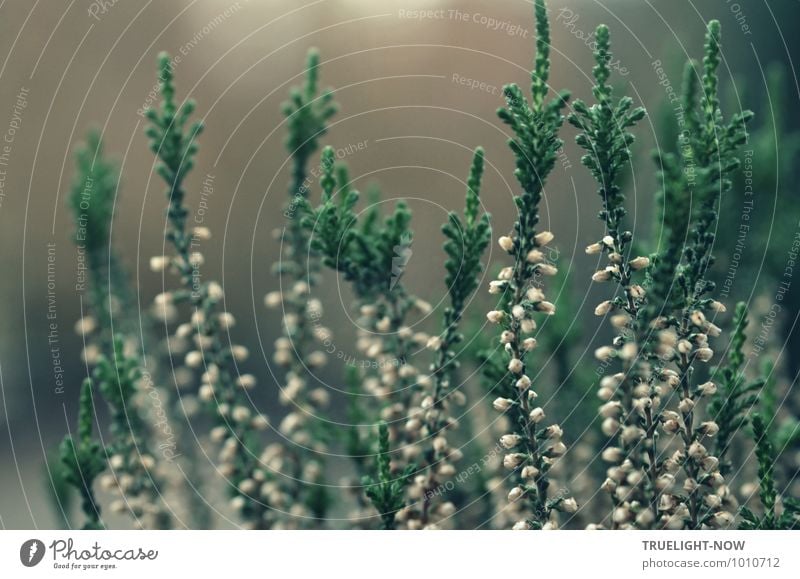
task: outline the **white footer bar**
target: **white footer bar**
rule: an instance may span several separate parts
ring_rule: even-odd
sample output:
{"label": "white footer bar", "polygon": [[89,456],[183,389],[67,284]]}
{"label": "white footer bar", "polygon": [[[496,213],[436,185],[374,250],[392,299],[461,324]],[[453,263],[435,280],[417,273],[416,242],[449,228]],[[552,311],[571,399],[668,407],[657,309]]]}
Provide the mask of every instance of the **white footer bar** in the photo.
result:
{"label": "white footer bar", "polygon": [[202,572],[202,576],[241,579],[249,577],[378,578],[382,579],[424,577],[472,577],[504,575],[516,577],[542,577],[544,573],[585,573],[588,578],[621,577],[757,577],[765,579],[800,576],[800,534],[792,531],[722,532],[623,532],[583,531],[524,532],[476,531],[386,532],[371,531],[0,531],[0,577],[79,577],[87,575],[114,578],[168,577],[168,573]]}

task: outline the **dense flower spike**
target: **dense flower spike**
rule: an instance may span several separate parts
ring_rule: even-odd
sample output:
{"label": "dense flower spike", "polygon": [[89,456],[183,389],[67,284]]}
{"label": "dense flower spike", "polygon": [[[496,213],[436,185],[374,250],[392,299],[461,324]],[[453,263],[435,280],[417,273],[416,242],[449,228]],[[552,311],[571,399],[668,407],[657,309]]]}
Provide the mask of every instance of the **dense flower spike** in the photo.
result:
{"label": "dense flower spike", "polygon": [[622,373],[600,382],[605,434],[612,439],[603,454],[603,459],[612,465],[611,469],[627,469],[625,484],[606,485],[614,506],[613,525],[617,527],[637,526],[647,528],[658,517],[655,483],[656,448],[652,430],[653,414],[660,402],[659,396],[652,396],[649,386],[650,372],[647,362],[642,357],[647,326],[642,324],[640,313],[646,301],[646,290],[642,287],[643,279],[636,280],[649,265],[649,257],[632,255],[633,233],[624,227],[625,197],[619,183],[630,162],[630,147],[635,137],[628,130],[645,116],[644,108],[634,108],[630,96],[616,97],[609,83],[611,51],[608,27],[601,25],[596,30],[596,40],[593,95],[597,102],[590,106],[576,99],[568,121],[582,132],[575,139],[586,152],[581,161],[590,171],[598,184],[602,207],[599,216],[606,228],[605,237],[587,247],[586,254],[606,254],[608,263],[591,277],[596,282],[614,282],[621,295],[602,302],[595,308],[595,315],[602,316],[613,314],[614,327],[619,331],[610,345],[597,351],[597,358],[620,360]]}
{"label": "dense flower spike", "polygon": [[556,266],[543,260],[542,249],[554,239],[550,231],[538,231],[539,211],[545,180],[552,170],[562,142],[557,135],[565,119],[561,113],[568,97],[565,92],[548,101],[549,51],[549,27],[544,0],[537,0],[535,7],[537,27],[537,50],[531,85],[531,102],[527,100],[517,85],[507,85],[504,89],[507,105],[497,112],[515,135],[508,143],[516,158],[516,175],[523,192],[515,198],[519,213],[512,235],[499,237],[499,247],[514,260],[513,266],[503,272],[490,288],[491,293],[503,292],[498,309],[490,312],[487,317],[490,322],[500,324],[503,330],[501,337],[502,351],[495,356],[505,356],[507,371],[495,388],[506,397],[495,400],[495,408],[509,415],[512,432],[502,438],[504,447],[514,442],[503,462],[505,467],[516,472],[516,483],[508,497],[511,503],[528,505],[527,513],[513,528],[549,528],[556,524],[553,515],[555,511],[570,511],[572,506],[564,497],[550,498],[548,473],[555,460],[563,454],[560,429],[554,430],[558,434],[548,438],[541,424],[545,417],[544,410],[535,404],[536,398],[528,372],[529,349],[525,342],[536,330],[535,314],[554,315],[554,306],[546,300],[542,291],[535,283],[539,276],[550,276],[556,273]]}
{"label": "dense flower spike", "polygon": [[326,363],[327,358],[322,345],[332,343],[332,332],[321,324],[323,314],[321,301],[311,297],[319,278],[320,256],[310,248],[310,234],[301,221],[307,216],[310,191],[309,162],[319,148],[320,139],[327,131],[327,123],[338,109],[331,90],[319,91],[319,53],[313,49],[308,54],[305,86],[291,88],[289,98],[282,108],[287,118],[288,134],[286,148],[291,160],[292,172],[284,214],[288,221],[281,235],[283,251],[273,270],[280,280],[282,291],[266,294],[265,303],[269,308],[280,308],[283,319],[281,336],[275,342],[274,362],[286,372],[280,398],[282,404],[290,409],[289,419],[280,424],[281,433],[295,445],[288,449],[287,463],[291,469],[283,483],[296,488],[288,489],[294,500],[306,507],[294,517],[293,526],[301,526],[314,519],[323,521],[329,500],[324,479],[324,454],[327,449],[320,415],[330,397],[324,387],[312,388],[317,370]]}
{"label": "dense flower spike", "polygon": [[143,367],[135,340],[128,338],[137,332],[131,304],[126,274],[112,246],[110,237],[114,204],[120,180],[117,166],[105,157],[99,133],[91,130],[85,145],[78,148],[76,158],[76,172],[69,201],[76,225],[75,244],[86,256],[87,269],[86,284],[88,313],[76,323],[75,330],[84,342],[84,360],[99,390],[109,407],[111,416],[111,433],[106,450],[110,453],[111,472],[98,479],[102,489],[119,491],[119,497],[110,505],[111,511],[130,515],[137,527],[165,529],[172,526],[172,518],[164,504],[162,494],[167,487],[162,466],[153,457],[153,426],[142,406],[139,385]]}
{"label": "dense flower spike", "polygon": [[[468,181],[463,223],[457,214],[452,211],[442,229],[447,239],[444,247],[447,254],[445,282],[451,305],[445,309],[442,334],[431,338],[427,345],[434,353],[434,361],[430,367],[430,386],[423,389],[421,406],[427,438],[422,453],[423,466],[416,480],[420,481],[421,505],[417,512],[408,515],[417,516],[423,529],[435,525],[451,511],[449,501],[436,505],[437,488],[446,483],[454,460],[461,451],[452,447],[446,432],[455,428],[457,421],[449,415],[450,402],[460,393],[452,387],[459,364],[456,347],[464,340],[459,328],[468,300],[476,289],[483,269],[481,257],[491,239],[489,216],[485,213],[479,217],[479,196],[484,163],[484,150],[479,147],[475,151]],[[434,509],[438,516],[433,518]]]}
{"label": "dense flower spike", "polygon": [[[715,356],[708,339],[719,335],[720,330],[712,321],[722,307],[708,295],[715,289],[713,283],[706,279],[707,269],[715,262],[712,252],[719,197],[731,187],[729,174],[739,165],[737,150],[746,140],[745,122],[753,115],[747,111],[735,115],[730,122],[724,122],[717,97],[720,29],[719,21],[710,21],[707,28],[703,64],[702,91],[699,96],[694,67],[690,62],[685,77],[684,98],[687,123],[691,129],[680,144],[681,158],[666,156],[662,159],[665,170],[665,199],[681,202],[677,195],[694,194],[699,201],[692,204],[698,208],[691,216],[689,240],[678,263],[659,267],[653,272],[653,287],[665,314],[659,315],[660,335],[659,365],[662,373],[670,372],[678,400],[678,417],[663,421],[665,433],[678,435],[683,447],[675,463],[680,465],[684,477],[683,492],[672,492],[677,506],[663,510],[662,518],[667,526],[694,529],[725,524],[732,518],[725,508],[734,508],[736,504],[728,500],[730,494],[718,469],[719,461],[707,448],[720,428],[713,420],[702,421],[703,409],[699,403],[708,386],[695,384],[700,365],[708,362]],[[707,498],[712,495],[723,497],[721,501]],[[672,170],[676,165],[683,170]],[[675,172],[681,175],[674,180]]]}
{"label": "dense flower spike", "polygon": [[[267,479],[267,472],[259,462],[257,451],[259,444],[258,430],[266,423],[261,416],[251,411],[249,400],[237,383],[238,365],[248,357],[248,351],[245,347],[231,344],[227,337],[232,318],[220,308],[224,291],[217,282],[200,277],[202,254],[195,249],[200,243],[186,225],[188,210],[185,205],[184,180],[193,166],[197,148],[196,140],[202,129],[202,123],[189,121],[196,104],[190,100],[179,105],[176,100],[171,60],[166,53],[159,55],[159,78],[162,100],[160,108],[146,110],[150,125],[146,131],[151,143],[151,149],[160,160],[156,169],[166,184],[168,229],[166,235],[176,254],[169,258],[169,270],[178,275],[182,288],[156,296],[156,304],[164,310],[184,301],[192,307],[191,323],[177,327],[181,339],[192,341],[194,347],[185,357],[187,367],[204,369],[199,397],[219,427],[217,439],[224,440],[219,457],[220,461],[219,472],[230,481],[232,504],[249,526],[261,528],[272,524],[272,515],[262,491],[260,498],[255,491],[255,482]],[[205,231],[200,237],[209,237]]]}

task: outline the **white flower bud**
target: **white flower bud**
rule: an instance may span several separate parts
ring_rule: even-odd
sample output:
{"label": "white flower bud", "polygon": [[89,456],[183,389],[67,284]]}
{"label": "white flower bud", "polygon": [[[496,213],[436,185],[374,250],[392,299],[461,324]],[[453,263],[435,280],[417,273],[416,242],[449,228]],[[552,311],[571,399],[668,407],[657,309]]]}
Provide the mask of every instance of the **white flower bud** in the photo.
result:
{"label": "white flower bud", "polygon": [[699,386],[698,389],[699,393],[703,396],[711,396],[717,392],[717,386],[713,382],[709,381]]}
{"label": "white flower bud", "polygon": [[495,280],[490,282],[489,293],[492,294],[500,294],[506,286],[508,282],[499,280]]}
{"label": "white flower bud", "polygon": [[533,264],[541,263],[545,257],[542,251],[536,249],[532,249],[534,250],[529,251],[526,257],[526,262]]}
{"label": "white flower bud", "polygon": [[512,406],[514,405],[514,401],[510,399],[506,398],[499,397],[494,400],[493,405],[494,409],[501,412],[508,410]]}
{"label": "white flower bud", "polygon": [[530,530],[530,527],[527,521],[523,520],[522,520],[515,522],[515,523],[512,528],[512,530],[516,531],[521,530]]}
{"label": "white flower bud", "polygon": [[576,500],[571,497],[563,500],[558,506],[559,510],[566,513],[574,513],[577,511],[578,507]]}
{"label": "white flower bud", "polygon": [[257,430],[261,431],[266,430],[269,426],[269,420],[267,416],[263,414],[257,414],[251,421],[252,426]]}
{"label": "white flower bud", "polygon": [[537,407],[532,410],[529,414],[529,418],[532,423],[537,424],[542,421],[545,417],[544,411],[541,407]]}
{"label": "white flower bud", "polygon": [[695,440],[689,447],[688,452],[688,456],[696,460],[701,460],[707,455],[707,451],[705,447],[701,444]]}
{"label": "white flower bud", "polygon": [[239,362],[243,362],[248,358],[249,354],[249,350],[245,346],[239,345],[235,345],[231,347],[231,354],[234,359]]}
{"label": "white flower bud", "polygon": [[702,348],[698,349],[696,353],[697,359],[703,362],[709,362],[713,357],[714,353],[712,349],[705,347],[707,348]]}
{"label": "white flower bud", "polygon": [[511,453],[505,455],[503,460],[503,464],[506,469],[513,470],[519,466],[527,459],[527,455],[522,453]]}
{"label": "white flower bud", "polygon": [[170,262],[170,258],[166,256],[160,255],[162,256],[155,256],[151,257],[149,263],[151,272],[161,272],[165,270],[168,266]]}
{"label": "white flower bud", "polygon": [[591,279],[595,282],[605,282],[609,281],[612,277],[611,272],[607,269],[597,271],[593,274]]}
{"label": "white flower bud", "polygon": [[514,247],[514,242],[511,237],[507,236],[503,236],[498,239],[498,243],[501,248],[505,251],[509,253],[513,251]]}
{"label": "white flower bud", "polygon": [[507,449],[511,449],[519,445],[522,440],[521,436],[514,434],[507,434],[500,437],[500,442],[503,447]]}
{"label": "white flower bud", "polygon": [[522,346],[525,351],[531,351],[536,348],[537,342],[535,338],[527,338],[522,342]]}
{"label": "white flower bud", "polygon": [[208,295],[211,300],[217,301],[221,300],[224,296],[224,292],[221,286],[217,282],[213,281],[208,283],[207,289]]}
{"label": "white flower bud", "polygon": [[545,429],[545,434],[547,438],[552,440],[559,439],[563,436],[563,430],[559,425],[555,424],[550,426]]}
{"label": "white flower bud", "polygon": [[629,262],[629,266],[634,270],[640,270],[645,268],[650,265],[650,259],[647,257],[641,256],[635,258]]}
{"label": "white flower bud", "polygon": [[706,436],[711,437],[715,436],[719,431],[719,427],[717,423],[713,421],[707,421],[701,423],[697,430]]}
{"label": "white flower bud", "polygon": [[196,239],[201,240],[211,240],[211,232],[209,228],[201,226],[193,227],[193,235]]}
{"label": "white flower bud", "polygon": [[601,425],[601,429],[604,434],[609,437],[614,436],[618,432],[620,424],[616,419],[612,418],[606,418]]}
{"label": "white flower bud", "polygon": [[608,346],[602,346],[604,347],[597,348],[594,353],[596,359],[601,360],[599,361],[604,361],[608,360],[614,356],[615,351],[612,347]]}
{"label": "white flower bud", "polygon": [[516,387],[521,391],[526,391],[531,385],[531,379],[526,375],[524,375],[518,379],[516,383]]}
{"label": "white flower bud", "polygon": [[487,320],[492,323],[496,324],[502,322],[504,318],[504,313],[500,311],[494,310],[487,313]]}
{"label": "white flower bud", "polygon": [[534,236],[534,243],[539,247],[547,245],[554,239],[553,233],[549,231],[544,231]]}
{"label": "white flower bud", "polygon": [[239,376],[236,380],[238,386],[246,390],[250,390],[254,388],[256,384],[256,378],[251,374],[244,374]]}
{"label": "white flower bud", "polygon": [[515,374],[519,374],[523,371],[524,367],[522,361],[517,358],[512,358],[508,365],[508,370]]}
{"label": "white flower bud", "polygon": [[622,405],[620,401],[611,400],[600,407],[600,414],[603,418],[614,417],[614,418],[619,417],[622,411]]}
{"label": "white flower bud", "polygon": [[557,309],[553,303],[546,301],[541,301],[536,304],[536,310],[540,312],[544,313],[548,315],[553,315]]}
{"label": "white flower bud", "polygon": [[712,519],[712,523],[714,527],[721,528],[726,528],[732,525],[735,521],[735,517],[730,513],[725,511],[722,511],[715,514]]}
{"label": "white flower bud", "polygon": [[517,486],[512,488],[508,495],[509,502],[514,502],[523,497],[526,491],[521,487]]}
{"label": "white flower bud", "polygon": [[436,351],[440,350],[442,345],[442,341],[441,337],[437,336],[432,336],[427,342],[426,346],[429,350]]}
{"label": "white flower bud", "polygon": [[191,368],[198,368],[202,365],[203,361],[203,357],[200,351],[191,351],[186,354],[185,361],[186,365]]}
{"label": "white flower bud", "polygon": [[640,285],[637,284],[630,287],[630,295],[635,299],[640,300],[644,298],[646,294],[645,289]]}
{"label": "white flower bud", "polygon": [[538,265],[537,270],[541,275],[548,276],[554,276],[558,273],[558,269],[554,265],[547,263],[542,263]]}
{"label": "white flower bud", "polygon": [[192,267],[197,268],[204,264],[204,257],[201,252],[192,252],[189,257],[189,263]]}
{"label": "white flower bud", "polygon": [[589,255],[593,255],[601,253],[603,249],[603,246],[599,243],[594,243],[588,246],[587,245],[585,252]]}
{"label": "white flower bud", "polygon": [[597,316],[603,316],[605,315],[614,308],[613,302],[609,300],[605,300],[607,301],[602,302],[595,308],[594,313]]}

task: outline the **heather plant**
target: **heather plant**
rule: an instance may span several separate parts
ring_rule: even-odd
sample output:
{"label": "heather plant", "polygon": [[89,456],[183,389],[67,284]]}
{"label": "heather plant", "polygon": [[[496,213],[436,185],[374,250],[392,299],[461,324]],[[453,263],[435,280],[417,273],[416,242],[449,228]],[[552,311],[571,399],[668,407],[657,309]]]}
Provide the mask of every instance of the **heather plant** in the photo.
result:
{"label": "heather plant", "polygon": [[108,356],[101,354],[93,371],[92,377],[108,405],[111,415],[110,438],[105,447],[111,472],[101,478],[101,484],[107,490],[117,490],[121,496],[110,505],[111,512],[130,514],[138,527],[163,529],[171,526],[171,514],[162,503],[162,493],[165,485],[156,469],[156,463],[148,441],[148,427],[135,399],[139,382],[142,378],[140,363],[137,357],[126,354],[124,340],[119,336],[114,336],[112,350]]}
{"label": "heather plant", "polygon": [[[647,528],[658,516],[655,487],[656,445],[648,362],[639,355],[646,339],[647,325],[642,323],[641,311],[646,300],[646,292],[642,284],[650,258],[632,254],[633,233],[624,226],[625,200],[620,180],[631,159],[630,147],[635,138],[628,130],[646,115],[643,107],[634,108],[631,97],[615,97],[609,81],[610,40],[607,26],[597,27],[593,95],[597,102],[590,107],[579,99],[574,102],[568,121],[581,132],[575,140],[587,152],[581,159],[597,182],[602,208],[598,217],[605,223],[605,237],[585,248],[588,255],[606,255],[607,265],[591,276],[594,282],[614,282],[619,294],[595,307],[595,315],[606,317],[611,313],[611,321],[618,333],[610,345],[596,349],[595,356],[602,361],[620,360],[622,371],[602,378],[598,395],[604,403],[600,410],[603,432],[610,440],[601,457],[612,465],[602,488],[611,495],[614,506],[612,521],[615,527],[622,527],[635,515],[637,525]],[[631,513],[632,504],[641,505],[639,513]],[[646,475],[646,462],[653,466]]]}
{"label": "heather plant", "polygon": [[119,170],[116,164],[105,156],[100,133],[96,130],[90,130],[86,142],[78,147],[75,154],[76,170],[68,200],[76,226],[74,241],[84,259],[89,278],[88,289],[88,304],[91,314],[80,321],[78,325],[79,333],[91,333],[95,328],[99,329],[98,340],[93,341],[87,353],[89,358],[101,348],[107,348],[111,340],[112,316],[118,331],[130,330],[129,312],[131,303],[125,271],[110,241],[110,236],[115,200],[119,184]]}
{"label": "heather plant", "polygon": [[285,450],[292,468],[291,477],[296,483],[291,499],[307,508],[309,512],[297,512],[300,521],[306,520],[308,513],[318,520],[324,519],[328,501],[323,476],[326,432],[319,417],[330,400],[325,388],[311,388],[315,379],[314,371],[325,364],[327,354],[314,343],[332,340],[331,330],[317,323],[323,315],[321,301],[309,297],[318,281],[320,267],[319,256],[309,247],[309,234],[302,224],[310,193],[309,163],[327,129],[326,124],[338,109],[330,90],[319,92],[319,54],[312,49],[308,54],[305,86],[290,89],[289,100],[282,104],[288,130],[286,145],[291,165],[291,176],[285,210],[287,222],[281,241],[283,251],[273,270],[279,277],[283,290],[271,292],[264,297],[267,307],[281,308],[283,320],[281,337],[276,340],[274,361],[285,370],[285,385],[282,389],[280,401],[291,409],[280,425],[281,432],[295,444]]}
{"label": "heather plant", "polygon": [[407,465],[401,473],[392,473],[390,467],[390,455],[389,432],[387,424],[383,421],[378,424],[378,452],[377,463],[378,469],[377,480],[369,476],[363,478],[364,492],[380,515],[383,530],[395,530],[395,519],[397,514],[405,505],[405,488],[409,483],[415,468],[415,465]]}
{"label": "heather plant", "polygon": [[719,383],[715,393],[711,397],[708,409],[709,416],[719,425],[719,431],[713,442],[712,454],[720,460],[719,470],[722,475],[727,476],[731,471],[733,466],[729,456],[734,437],[748,424],[748,413],[756,405],[759,394],[770,390],[764,377],[749,381],[746,375],[746,356],[744,350],[747,337],[746,330],[749,323],[747,305],[740,301],[736,306],[733,319],[733,328],[730,338],[725,363],[716,369],[714,373]]}
{"label": "heather plant", "polygon": [[756,412],[751,415],[752,432],[758,464],[758,488],[759,500],[762,512],[758,515],[746,507],[739,509],[742,520],[739,528],[747,530],[788,530],[800,528],[800,502],[791,497],[780,497],[777,488],[774,472],[777,461],[778,455],[772,442],[770,432],[770,425],[761,414]]}
{"label": "heather plant", "polygon": [[87,378],[81,387],[79,403],[78,426],[76,436],[67,435],[60,445],[60,455],[66,481],[76,489],[81,499],[81,508],[85,518],[84,529],[100,529],[105,528],[101,519],[101,508],[96,498],[94,487],[95,480],[106,468],[106,457],[100,444],[93,436],[93,426],[95,418],[91,379]]}
{"label": "heather plant", "polygon": [[499,237],[499,246],[513,259],[513,265],[504,268],[490,286],[490,292],[502,295],[498,307],[487,314],[488,320],[502,328],[500,341],[507,371],[493,386],[498,395],[493,404],[495,409],[508,416],[511,431],[499,440],[508,451],[503,460],[504,467],[514,472],[515,484],[509,492],[508,501],[528,507],[519,509],[520,518],[513,528],[550,528],[557,524],[552,515],[557,511],[574,512],[577,508],[575,499],[563,495],[551,496],[549,472],[554,461],[566,452],[561,429],[559,425],[544,426],[545,411],[536,404],[537,394],[532,384],[529,354],[537,344],[533,335],[536,329],[535,314],[554,315],[555,307],[534,283],[536,276],[553,276],[558,270],[546,261],[542,249],[553,241],[553,233],[539,229],[539,204],[543,196],[545,180],[554,167],[558,151],[564,144],[557,134],[564,121],[562,111],[569,95],[563,91],[549,99],[550,39],[545,2],[538,0],[535,4],[537,35],[535,64],[531,76],[531,100],[527,99],[518,85],[512,83],[503,88],[507,106],[498,110],[498,115],[511,129],[514,135],[508,143],[516,159],[515,175],[523,192],[514,199],[519,213],[511,235]]}
{"label": "heather plant", "polygon": [[430,366],[430,387],[422,391],[423,429],[425,438],[422,458],[424,466],[415,478],[415,484],[420,485],[421,503],[415,513],[422,528],[429,528],[437,523],[431,518],[435,511],[440,520],[456,512],[452,501],[436,505],[437,492],[452,470],[451,462],[462,452],[447,439],[447,430],[453,430],[458,422],[448,413],[452,400],[458,397],[463,404],[464,394],[454,387],[454,380],[460,364],[456,348],[463,342],[464,337],[459,328],[468,300],[476,289],[483,267],[481,256],[490,242],[491,232],[488,214],[479,215],[479,196],[484,164],[484,152],[482,148],[476,148],[467,184],[466,204],[463,221],[455,212],[451,212],[442,230],[447,240],[444,246],[447,256],[445,282],[451,304],[444,310],[442,334],[429,338],[427,347],[434,352],[435,359]]}
{"label": "heather plant", "polygon": [[[733,506],[730,492],[719,470],[719,458],[710,453],[707,444],[719,431],[719,425],[712,419],[703,420],[705,400],[718,389],[714,382],[705,380],[702,366],[715,356],[708,339],[720,336],[721,330],[713,321],[714,316],[725,311],[725,307],[712,296],[716,286],[706,276],[714,261],[713,250],[719,200],[731,187],[730,175],[739,165],[737,150],[746,140],[745,125],[752,113],[742,112],[725,121],[719,106],[717,73],[720,57],[720,24],[712,20],[707,27],[701,81],[693,63],[687,63],[683,92],[685,130],[680,133],[679,153],[661,156],[664,207],[675,206],[693,209],[670,221],[666,248],[659,255],[652,277],[652,293],[657,299],[653,306],[658,315],[651,324],[658,332],[658,359],[656,370],[664,381],[661,386],[676,390],[677,410],[661,410],[662,432],[678,439],[679,449],[660,466],[664,471],[659,503],[663,524],[673,528],[725,527],[733,523],[733,516],[726,508]],[[674,244],[688,232],[686,243]],[[676,488],[681,472],[683,481],[680,490]]]}
{"label": "heather plant", "polygon": [[227,479],[233,505],[251,527],[269,526],[271,513],[259,486],[269,475],[259,458],[259,432],[269,426],[266,417],[259,413],[253,414],[246,391],[255,384],[250,375],[239,373],[237,364],[249,357],[247,348],[230,342],[229,333],[235,322],[233,315],[221,308],[223,289],[217,282],[205,280],[201,274],[204,257],[198,246],[210,238],[210,231],[202,226],[188,230],[184,182],[194,165],[197,148],[196,140],[203,128],[202,122],[189,122],[196,105],[190,99],[180,104],[176,99],[171,63],[168,54],[159,55],[159,78],[162,101],[159,109],[148,109],[146,114],[150,124],[146,131],[153,152],[159,159],[156,169],[167,186],[166,195],[168,201],[166,238],[174,250],[174,256],[156,256],[151,261],[152,270],[173,272],[180,281],[179,289],[165,292],[156,297],[156,305],[164,311],[186,303],[191,309],[190,321],[179,325],[174,335],[181,339],[191,340],[194,348],[185,355],[185,365],[192,369],[203,369],[199,396],[206,410],[216,423],[211,435],[213,440],[221,443],[219,472]]}
{"label": "heather plant", "polygon": [[401,432],[397,427],[400,416],[408,410],[417,371],[407,358],[414,342],[423,346],[428,336],[413,333],[407,325],[406,319],[415,309],[427,313],[429,306],[408,291],[403,280],[404,267],[398,266],[398,254],[402,260],[411,245],[414,236],[410,228],[411,214],[405,202],[398,202],[390,215],[381,218],[377,203],[373,203],[359,218],[354,211],[361,194],[352,187],[346,165],[334,163],[334,150],[327,146],[322,152],[320,186],[323,192],[320,206],[312,210],[313,217],[306,220],[307,226],[313,231],[311,247],[321,254],[324,265],[340,273],[352,287],[359,315],[357,348],[364,360],[347,360],[348,364],[361,365],[363,390],[382,404],[383,419],[387,420],[393,440],[401,436],[412,441],[416,429],[410,427]]}
{"label": "heather plant", "polygon": [[131,514],[137,526],[167,528],[171,527],[171,515],[162,505],[161,494],[164,483],[149,448],[150,429],[137,395],[137,384],[142,375],[140,358],[133,352],[135,344],[124,336],[133,331],[126,273],[110,241],[114,204],[119,182],[119,173],[115,163],[105,157],[99,132],[89,131],[87,142],[76,151],[76,173],[68,203],[73,212],[76,228],[74,241],[86,264],[86,289],[89,297],[85,316],[78,321],[75,328],[84,341],[84,360],[91,369],[91,377],[110,410],[110,437],[105,449],[111,472],[98,479],[103,489],[119,491],[121,497],[110,505],[111,512]]}

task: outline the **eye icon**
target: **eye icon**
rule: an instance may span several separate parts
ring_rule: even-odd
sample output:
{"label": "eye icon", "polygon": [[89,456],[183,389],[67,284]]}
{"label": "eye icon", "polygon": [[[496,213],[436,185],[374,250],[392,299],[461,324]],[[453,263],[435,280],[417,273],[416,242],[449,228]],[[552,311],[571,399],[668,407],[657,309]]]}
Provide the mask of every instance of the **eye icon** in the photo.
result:
{"label": "eye icon", "polygon": [[33,567],[40,563],[45,554],[45,546],[43,542],[37,539],[30,539],[23,543],[20,549],[20,559],[23,565],[27,567]]}

